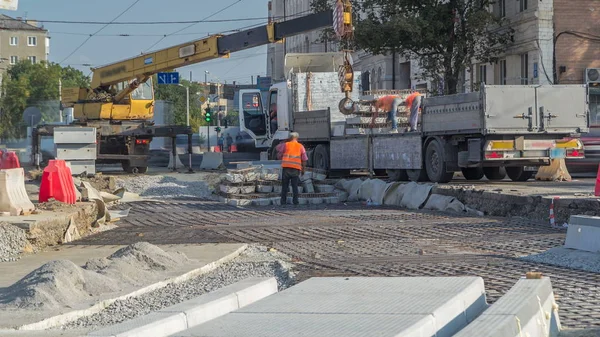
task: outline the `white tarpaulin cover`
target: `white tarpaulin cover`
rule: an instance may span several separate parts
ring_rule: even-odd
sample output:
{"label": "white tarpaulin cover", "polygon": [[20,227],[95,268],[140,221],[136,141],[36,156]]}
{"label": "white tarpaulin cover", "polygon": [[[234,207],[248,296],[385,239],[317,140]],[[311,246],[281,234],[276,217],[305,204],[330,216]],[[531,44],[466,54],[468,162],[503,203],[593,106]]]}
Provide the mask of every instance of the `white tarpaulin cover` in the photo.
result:
{"label": "white tarpaulin cover", "polygon": [[16,11],[18,8],[18,0],[0,0],[0,9],[7,10]]}

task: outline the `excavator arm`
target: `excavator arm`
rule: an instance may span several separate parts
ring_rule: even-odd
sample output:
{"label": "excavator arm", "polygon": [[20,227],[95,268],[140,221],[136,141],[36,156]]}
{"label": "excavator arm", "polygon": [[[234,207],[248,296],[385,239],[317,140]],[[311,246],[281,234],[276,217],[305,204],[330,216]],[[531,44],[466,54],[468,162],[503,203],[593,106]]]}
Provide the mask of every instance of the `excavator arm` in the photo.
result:
{"label": "excavator arm", "polygon": [[287,37],[326,27],[331,27],[333,23],[333,14],[331,10],[319,13],[313,14],[282,22],[276,22],[228,35],[216,35],[145,54],[129,59],[101,67],[92,69],[93,73],[91,87],[95,91],[99,90],[103,91],[111,86],[125,82],[130,82],[128,86],[112,98],[118,103],[141,84],[157,73],[218,58],[228,58],[230,53],[244,50],[271,43],[280,42]]}

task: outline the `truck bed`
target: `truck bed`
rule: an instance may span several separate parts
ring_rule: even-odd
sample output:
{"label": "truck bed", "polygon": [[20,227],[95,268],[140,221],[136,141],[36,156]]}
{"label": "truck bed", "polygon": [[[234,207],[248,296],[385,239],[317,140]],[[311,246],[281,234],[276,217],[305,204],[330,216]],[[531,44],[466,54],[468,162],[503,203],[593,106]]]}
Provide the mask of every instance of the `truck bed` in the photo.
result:
{"label": "truck bed", "polygon": [[537,134],[573,134],[587,131],[588,125],[587,117],[588,113],[586,86],[582,85],[525,86],[492,85],[482,87],[480,92],[425,98],[422,120],[422,129],[425,134]]}

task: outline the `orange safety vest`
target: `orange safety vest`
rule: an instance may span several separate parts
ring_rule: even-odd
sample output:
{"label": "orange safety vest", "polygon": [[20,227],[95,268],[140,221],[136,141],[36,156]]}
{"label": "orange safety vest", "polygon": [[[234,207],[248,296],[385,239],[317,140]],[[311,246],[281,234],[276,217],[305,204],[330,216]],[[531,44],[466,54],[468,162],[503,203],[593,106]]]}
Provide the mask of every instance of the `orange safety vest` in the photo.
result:
{"label": "orange safety vest", "polygon": [[301,159],[303,145],[294,140],[285,144],[285,148],[284,153],[282,157],[282,168],[290,168],[300,170],[302,170],[302,157]]}
{"label": "orange safety vest", "polygon": [[418,92],[415,92],[411,94],[406,98],[406,105],[409,110],[410,110],[414,101],[414,100],[417,96],[421,96],[422,95]]}

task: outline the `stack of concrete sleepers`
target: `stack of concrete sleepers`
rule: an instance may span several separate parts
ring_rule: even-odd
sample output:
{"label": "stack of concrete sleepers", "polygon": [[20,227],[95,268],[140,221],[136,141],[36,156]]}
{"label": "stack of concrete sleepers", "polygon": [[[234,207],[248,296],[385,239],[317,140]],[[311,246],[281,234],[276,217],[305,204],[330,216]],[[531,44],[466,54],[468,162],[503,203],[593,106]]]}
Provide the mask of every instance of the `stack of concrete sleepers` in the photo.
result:
{"label": "stack of concrete sleepers", "polygon": [[[281,181],[281,168],[266,168],[259,166],[238,170],[229,170],[220,185],[217,193],[220,199],[220,201],[234,206],[244,206],[253,205],[257,206],[280,205],[282,188]],[[303,205],[328,203],[329,204],[339,203],[344,196],[339,194],[333,185],[326,181],[326,172],[317,169],[307,168],[306,172],[301,177],[301,184],[299,187],[299,203]],[[292,192],[290,186],[288,194],[287,202],[292,204]]]}
{"label": "stack of concrete sleepers", "polygon": [[97,158],[97,141],[96,128],[88,127],[57,127],[54,132],[54,141],[56,149],[56,159],[65,160],[70,167],[72,175],[95,175],[95,162]]}

